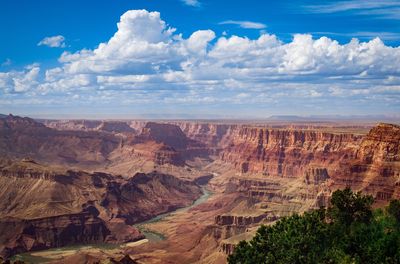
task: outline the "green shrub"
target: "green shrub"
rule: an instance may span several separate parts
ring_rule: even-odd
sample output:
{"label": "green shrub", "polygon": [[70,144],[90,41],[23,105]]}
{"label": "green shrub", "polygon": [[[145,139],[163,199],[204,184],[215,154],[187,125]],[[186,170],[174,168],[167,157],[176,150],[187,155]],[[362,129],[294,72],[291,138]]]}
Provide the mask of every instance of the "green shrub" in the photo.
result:
{"label": "green shrub", "polygon": [[242,241],[237,245],[232,255],[228,256],[229,264],[286,263],[363,263],[400,263],[400,201],[393,200],[385,210],[372,210],[373,197],[352,192],[349,188],[333,192],[330,207],[307,212],[302,215],[295,214],[289,217],[283,218],[273,225],[269,226],[261,226],[252,240],[248,242]]}

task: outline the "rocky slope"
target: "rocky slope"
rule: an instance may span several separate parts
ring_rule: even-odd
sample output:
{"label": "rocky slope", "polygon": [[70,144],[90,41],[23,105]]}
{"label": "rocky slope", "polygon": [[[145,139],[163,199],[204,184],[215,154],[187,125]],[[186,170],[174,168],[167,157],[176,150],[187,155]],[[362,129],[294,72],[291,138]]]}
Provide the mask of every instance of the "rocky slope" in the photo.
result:
{"label": "rocky slope", "polygon": [[233,131],[239,127],[239,125],[225,124],[211,123],[181,122],[177,122],[177,124],[187,136],[192,139],[202,143],[207,146],[210,154],[216,154],[229,143],[229,137]]}
{"label": "rocky slope", "polygon": [[318,167],[327,168],[328,174],[332,173],[340,162],[354,158],[354,152],[363,137],[350,134],[337,134],[315,131],[282,130],[248,127],[243,127],[232,133],[230,145],[221,152],[220,156],[221,160],[234,164],[242,173],[262,173],[265,175],[271,175],[283,177],[297,177],[304,174],[310,165],[317,164]]}
{"label": "rocky slope", "polygon": [[44,119],[43,124],[50,128],[51,128],[59,130],[68,130],[87,131],[93,131],[103,122],[99,120],[45,120]]}
{"label": "rocky slope", "polygon": [[[398,154],[399,136],[398,125],[380,124],[372,128],[368,134],[362,135],[367,127],[363,125],[307,124],[276,124],[262,125],[230,124],[198,122],[186,122],[182,121],[171,124],[149,122],[145,124],[139,122],[144,128],[140,138],[160,144],[156,147],[146,147],[152,145],[144,145],[135,152],[155,161],[159,164],[173,164],[181,167],[188,155],[187,151],[191,139],[199,145],[203,156],[218,154],[217,161],[235,166],[236,170],[244,175],[259,175],[268,177],[289,178],[301,179],[305,185],[319,185],[328,181],[331,187],[318,197],[318,204],[323,204],[327,202],[326,198],[333,189],[348,186],[371,193],[379,201],[386,201],[399,196],[399,167]],[[268,195],[261,190],[253,190],[253,194]]]}
{"label": "rocky slope", "polygon": [[110,121],[88,120],[44,120],[43,123],[46,126],[58,130],[84,131],[98,131],[114,133],[134,133],[137,131],[126,122],[122,121]]}
{"label": "rocky slope", "polygon": [[171,147],[178,152],[179,152],[183,160],[190,159],[197,156],[208,156],[208,150],[207,146],[200,141],[197,141],[190,138],[183,132],[179,126],[173,124],[161,123],[148,122],[143,129],[140,135],[135,138],[138,142],[143,142],[154,141],[160,144],[166,145]]}
{"label": "rocky slope", "polygon": [[99,165],[107,162],[107,155],[118,146],[119,140],[115,136],[97,132],[87,132],[83,133],[75,131],[58,131],[47,127],[29,118],[23,118],[10,115],[0,120],[0,157],[19,158],[31,157],[37,160],[48,163],[70,164],[93,165]]}
{"label": "rocky slope", "polygon": [[[40,218],[61,217],[65,223],[65,216],[83,215],[84,225],[102,235],[88,235],[92,240],[113,241],[123,241],[130,240],[120,234],[135,234],[134,230],[126,231],[127,225],[147,219],[154,215],[190,204],[200,193],[198,185],[161,173],[132,173],[138,171],[168,171],[178,177],[188,179],[204,176],[209,187],[214,193],[213,201],[194,208],[180,216],[173,216],[165,222],[152,224],[167,233],[168,241],[158,244],[160,251],[154,250],[154,243],[143,247],[143,260],[149,255],[161,261],[168,259],[172,264],[183,253],[187,262],[212,263],[217,259],[224,263],[225,257],[221,252],[230,253],[238,241],[251,235],[260,224],[269,224],[286,215],[328,205],[331,193],[336,189],[347,186],[373,195],[379,206],[393,198],[400,198],[400,127],[392,124],[378,124],[367,132],[365,126],[350,125],[336,126],[329,124],[237,124],[177,121],[165,122],[127,121],[123,124],[116,122],[82,123],[76,122],[60,125],[55,120],[50,126],[59,130],[46,127],[30,119],[8,116],[0,124],[0,157],[25,157],[24,152],[52,164],[62,164],[82,168],[83,164],[91,164],[93,171],[111,171],[119,173],[125,177],[113,176],[106,173],[88,173],[44,168],[27,160],[19,164],[2,165],[0,182],[4,187],[0,193],[0,211],[4,213],[4,219],[22,219],[26,222]],[[84,210],[94,207],[99,212],[90,214]],[[36,222],[32,222],[32,226],[41,226]],[[79,131],[68,131],[71,127]],[[39,234],[37,242],[44,236]]]}
{"label": "rocky slope", "polygon": [[[53,247],[59,247],[76,244],[100,243],[109,242],[116,242],[111,238],[114,236],[103,220],[99,218],[97,209],[90,207],[79,213],[54,216],[50,217],[32,219],[4,218],[0,218],[0,254],[5,257],[26,251],[46,249]],[[123,242],[134,241],[143,237],[137,230],[133,229],[125,234],[125,240],[120,240],[117,242]]]}
{"label": "rocky slope", "polygon": [[[247,209],[231,210],[231,212],[216,216],[214,227],[214,237],[218,239],[221,251],[229,254],[234,250],[234,245],[242,239],[251,238],[256,226],[274,221],[286,215],[328,205],[331,194],[334,190],[348,186],[358,191],[371,194],[376,199],[375,207],[385,204],[392,199],[400,199],[400,165],[399,160],[400,126],[389,124],[379,124],[374,127],[364,136],[346,134],[305,132],[288,130],[244,129],[227,149],[222,150],[220,158],[234,165],[240,174],[228,182],[226,192],[240,192],[246,199],[247,208],[257,208],[256,211]],[[257,175],[257,179],[251,179],[252,175]]]}
{"label": "rocky slope", "polygon": [[367,135],[341,134],[327,132],[295,130],[290,129],[282,130],[248,127],[242,127],[231,135],[231,144],[220,152],[220,159],[235,166],[243,174],[260,174],[265,176],[303,178],[307,184],[319,184],[330,178],[337,187],[349,186],[373,194],[377,200],[388,200],[399,197],[399,155],[400,133],[399,126],[390,124],[379,124],[371,129]]}
{"label": "rocky slope", "polygon": [[114,217],[125,219],[128,224],[132,224],[149,219],[158,214],[161,214],[182,207],[188,206],[201,195],[201,189],[194,183],[181,180],[171,175],[161,174],[155,172],[149,174],[139,173],[125,182],[119,183],[114,181],[107,184],[107,190],[100,204],[105,207],[108,214]]}
{"label": "rocky slope", "polygon": [[200,188],[194,183],[177,179],[174,176],[156,173],[146,174],[138,174],[128,179],[103,173],[90,173],[53,168],[41,165],[31,160],[25,160],[18,162],[3,160],[0,166],[0,209],[2,213],[0,220],[0,250],[5,256],[19,252],[62,246],[79,243],[92,243],[96,242],[117,243],[133,241],[143,238],[139,231],[130,225],[168,211],[191,204],[201,193]]}
{"label": "rocky slope", "polygon": [[[21,158],[30,157],[43,163],[73,166],[75,168],[89,170],[104,170],[108,167],[118,166],[122,163],[135,167],[136,171],[140,171],[143,165],[152,162],[155,166],[169,164],[176,166],[183,166],[186,160],[207,155],[208,151],[204,144],[186,137],[179,127],[171,124],[160,124],[152,122],[145,124],[141,131],[137,131],[125,122],[115,121],[45,121],[47,126],[32,119],[10,115],[0,120],[0,157],[15,158]],[[130,170],[123,170],[119,173],[126,173]]]}
{"label": "rocky slope", "polygon": [[[400,199],[400,126],[389,124],[380,124],[371,129],[371,130],[363,139],[359,147],[356,151],[356,160],[347,173],[353,178],[362,178],[362,189],[373,194],[378,201],[387,201],[391,199]],[[349,181],[349,176],[341,179]]]}

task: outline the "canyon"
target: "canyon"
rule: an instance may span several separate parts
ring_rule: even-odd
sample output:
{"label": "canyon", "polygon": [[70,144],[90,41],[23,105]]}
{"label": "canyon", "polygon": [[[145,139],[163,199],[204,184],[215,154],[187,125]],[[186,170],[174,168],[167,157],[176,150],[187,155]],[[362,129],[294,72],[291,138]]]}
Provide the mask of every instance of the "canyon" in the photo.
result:
{"label": "canyon", "polygon": [[[80,251],[61,259],[48,259],[48,262],[69,263],[89,257],[98,261],[110,256],[120,259],[127,255],[138,263],[223,263],[239,241],[251,238],[260,225],[273,223],[283,217],[328,205],[332,191],[346,187],[373,195],[376,208],[386,204],[392,199],[400,199],[400,125],[384,123],[360,123],[261,121],[250,122],[218,120],[203,121],[164,120],[39,120],[9,115],[0,117],[0,252],[3,257],[17,256],[22,253],[80,244],[113,244],[119,246],[118,250]],[[146,230],[161,234],[165,238],[158,241],[147,239],[137,224]],[[202,194],[203,187],[213,194],[201,203],[191,206]],[[167,212],[171,213],[155,221],[146,221]]]}

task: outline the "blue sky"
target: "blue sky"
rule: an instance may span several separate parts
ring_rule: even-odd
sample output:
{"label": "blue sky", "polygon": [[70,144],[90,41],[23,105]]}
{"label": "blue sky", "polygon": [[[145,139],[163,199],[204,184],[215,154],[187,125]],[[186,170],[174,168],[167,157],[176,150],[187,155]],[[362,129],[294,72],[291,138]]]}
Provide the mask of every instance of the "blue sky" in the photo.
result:
{"label": "blue sky", "polygon": [[386,0],[379,1],[359,0],[337,1],[240,1],[174,0],[134,0],[60,1],[4,0],[0,4],[0,31],[2,38],[0,45],[0,112],[42,117],[113,118],[145,117],[149,116],[195,118],[262,118],[271,115],[312,115],[317,114],[364,115],[375,114],[400,115],[400,1]]}

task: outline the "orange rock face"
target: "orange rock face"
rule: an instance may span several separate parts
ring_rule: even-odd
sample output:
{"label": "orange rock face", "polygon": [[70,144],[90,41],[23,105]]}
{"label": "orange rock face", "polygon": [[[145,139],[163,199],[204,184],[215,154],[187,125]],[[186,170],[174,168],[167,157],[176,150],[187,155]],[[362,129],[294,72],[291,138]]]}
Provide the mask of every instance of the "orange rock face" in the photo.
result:
{"label": "orange rock face", "polygon": [[[171,216],[165,221],[151,224],[167,234],[167,241],[146,245],[136,251],[132,248],[132,254],[142,254],[144,260],[151,255],[155,263],[175,262],[181,254],[187,263],[205,259],[203,263],[213,263],[215,259],[226,261],[222,252],[230,254],[238,240],[250,238],[259,225],[271,223],[284,216],[328,205],[331,193],[336,189],[348,186],[373,195],[378,206],[400,196],[400,127],[392,124],[379,124],[366,131],[366,127],[355,125],[339,127],[329,124],[239,124],[176,121],[166,122],[126,121],[43,121],[47,126],[28,118],[10,116],[0,119],[0,157],[12,159],[0,164],[0,211],[4,217],[0,218],[0,229],[5,230],[14,224],[17,228],[16,236],[10,236],[7,241],[15,251],[44,247],[48,229],[54,228],[56,234],[63,234],[68,230],[82,230],[75,237],[87,237],[88,242],[109,242],[128,241],[141,236],[135,228],[130,225],[150,218],[155,215],[189,205],[202,194],[197,184],[206,184],[214,194],[210,201]],[[58,245],[56,241],[68,244],[71,238],[65,235],[50,241],[49,248]],[[30,159],[19,162],[14,161],[25,157],[34,158],[38,163]],[[94,207],[98,212],[86,210]],[[165,173],[148,173],[155,170]],[[50,167],[60,165],[61,169]]]}
{"label": "orange rock face", "polygon": [[338,185],[360,188],[375,195],[377,199],[387,200],[400,197],[396,187],[399,183],[399,155],[400,133],[399,126],[386,124],[380,124],[370,130],[368,134],[364,136],[349,134],[340,134],[312,131],[281,130],[243,127],[231,135],[231,144],[220,152],[221,160],[232,164],[243,173],[253,173],[281,177],[305,177],[305,182],[317,184],[329,178],[333,179]]}
{"label": "orange rock face", "polygon": [[19,158],[31,157],[38,161],[50,164],[70,165],[85,169],[97,169],[109,165],[113,153],[118,155],[115,164],[121,160],[126,161],[132,158],[136,159],[141,158],[159,165],[170,164],[182,167],[186,159],[209,154],[203,144],[190,139],[181,131],[179,127],[171,124],[161,124],[148,122],[139,134],[125,122],[105,122],[91,121],[45,122],[50,126],[58,130],[50,128],[29,118],[23,118],[11,115],[0,119],[0,157]]}
{"label": "orange rock face", "polygon": [[199,141],[194,140],[190,138],[181,130],[179,126],[173,124],[161,123],[148,122],[143,129],[140,135],[135,138],[135,141],[142,142],[140,143],[153,141],[163,145],[169,147],[168,151],[175,150],[180,156],[182,161],[195,157],[200,156],[208,156],[208,149],[206,145]]}
{"label": "orange rock face", "polygon": [[231,131],[237,127],[237,125],[199,123],[183,122],[181,123],[176,123],[188,137],[194,140],[202,143],[206,145],[209,150],[211,154],[217,154],[220,150],[224,143],[224,139],[230,135]]}
{"label": "orange rock face", "polygon": [[135,229],[130,230],[130,232],[126,232],[125,238],[116,241],[112,239],[115,235],[110,230],[105,222],[96,215],[99,213],[94,213],[90,211],[98,211],[94,208],[88,208],[80,213],[55,216],[51,217],[31,219],[27,220],[10,218],[0,219],[1,241],[0,255],[7,256],[26,251],[45,249],[53,247],[59,247],[76,244],[115,242],[119,243],[129,241],[134,241],[143,238],[139,231]]}
{"label": "orange rock face", "polygon": [[351,175],[355,178],[359,177],[363,179],[363,189],[374,194],[376,199],[379,200],[385,201],[396,198],[400,198],[400,126],[389,124],[380,124],[370,130],[370,132],[363,139],[356,152],[356,159],[355,164],[350,168]]}
{"label": "orange rock face", "polygon": [[9,116],[0,120],[0,153],[1,157],[18,158],[30,157],[40,161],[48,163],[71,164],[78,164],[85,165],[106,163],[107,155],[118,146],[119,140],[115,136],[97,132],[63,131],[58,131],[47,127],[29,118],[25,118]]}
{"label": "orange rock face", "polygon": [[298,177],[304,174],[311,164],[318,164],[319,167],[333,167],[332,163],[339,164],[342,160],[352,159],[355,155],[354,150],[361,140],[361,137],[348,134],[335,134],[311,131],[279,130],[259,128],[242,127],[232,135],[232,141],[230,145],[221,152],[220,157],[223,161],[232,163],[244,173],[250,172],[285,177]]}
{"label": "orange rock face", "polygon": [[136,140],[142,141],[150,141],[152,140],[158,143],[163,143],[172,147],[177,150],[186,148],[188,144],[188,139],[179,127],[171,124],[163,124],[151,122],[148,122]]}
{"label": "orange rock face", "polygon": [[0,253],[6,256],[20,252],[77,244],[98,243],[121,243],[134,241],[145,237],[131,225],[177,208],[189,205],[201,195],[201,189],[194,183],[181,180],[171,175],[155,173],[148,174],[140,173],[128,179],[99,172],[90,173],[52,168],[41,165],[31,160],[24,160],[20,162],[4,161],[0,162],[0,209],[2,213],[0,217]]}
{"label": "orange rock face", "polygon": [[[325,129],[323,125],[277,125],[269,127],[234,124],[225,124],[198,122],[183,122],[162,123],[133,121],[128,124],[142,130],[136,137],[133,132],[131,139],[85,133],[85,144],[82,144],[82,135],[66,135],[64,130],[57,133],[30,120],[12,121],[14,118],[7,118],[10,128],[20,125],[17,129],[10,129],[18,131],[16,138],[14,137],[15,146],[26,145],[36,145],[34,149],[43,150],[38,153],[24,149],[19,152],[37,154],[45,159],[50,155],[64,162],[85,162],[103,163],[114,150],[122,160],[141,159],[152,161],[157,165],[170,164],[176,166],[184,166],[187,160],[197,157],[209,157],[209,155],[218,155],[218,160],[232,165],[243,174],[259,174],[267,176],[290,178],[303,178],[307,184],[318,184],[330,178],[337,186],[350,186],[370,192],[379,199],[386,200],[399,195],[396,186],[399,172],[398,165],[399,127],[395,125],[380,124],[372,128],[368,135],[353,134],[349,132],[336,132],[332,129]],[[35,137],[27,137],[31,134],[45,134],[50,140],[49,144],[45,144]],[[58,143],[58,139],[69,142],[70,148]],[[123,149],[119,153],[117,143],[123,142]],[[94,126],[89,121],[85,126]],[[52,126],[57,128],[57,123],[53,122]],[[378,185],[385,186],[380,191]],[[8,155],[10,150],[4,148]],[[4,141],[3,145],[11,144]],[[118,127],[126,127],[119,124]],[[77,159],[78,154],[81,158]]]}

